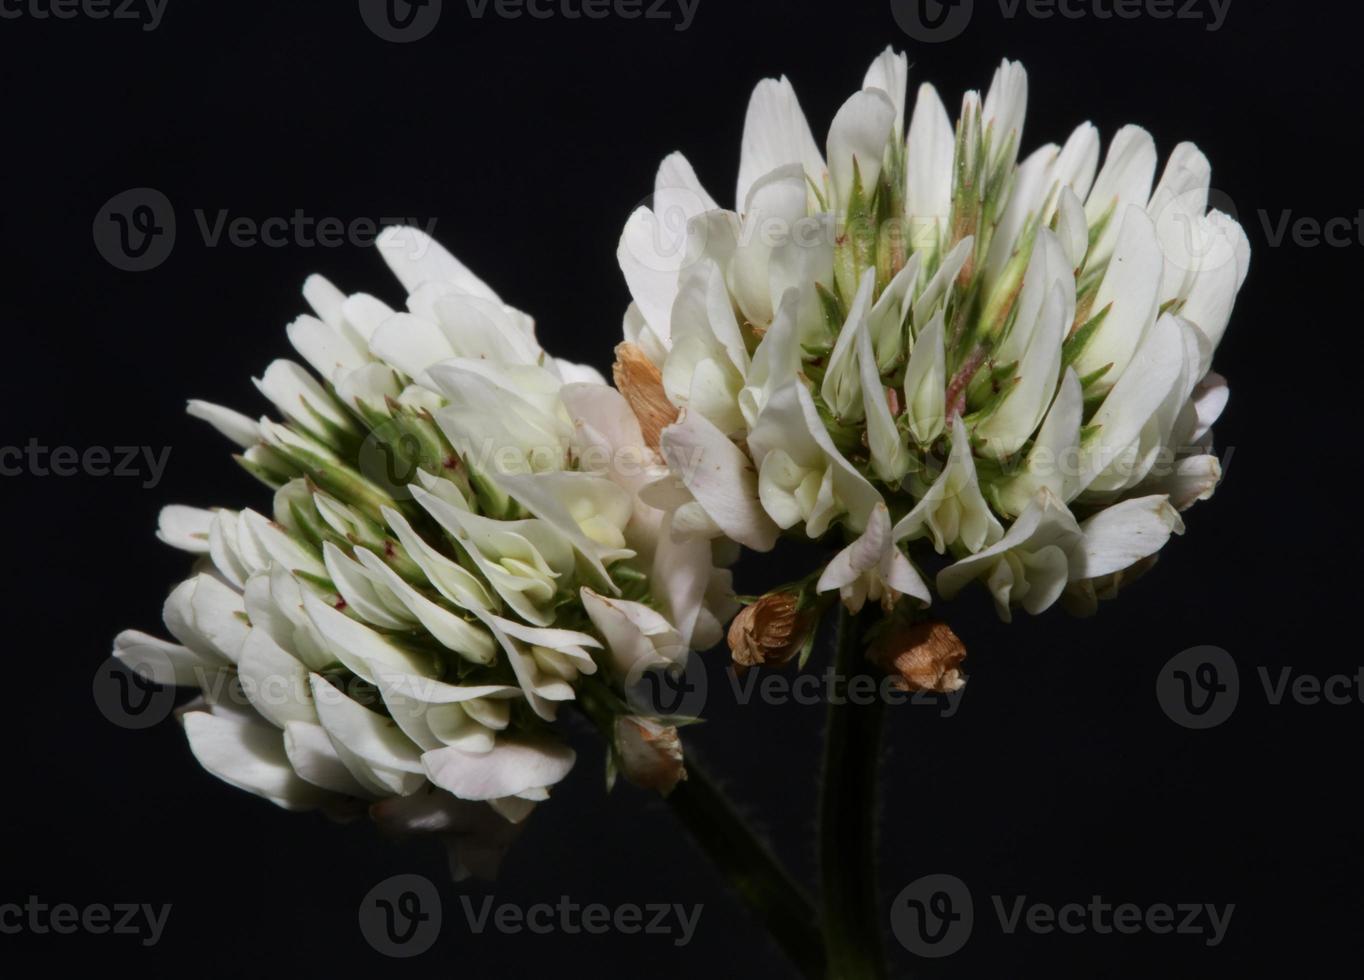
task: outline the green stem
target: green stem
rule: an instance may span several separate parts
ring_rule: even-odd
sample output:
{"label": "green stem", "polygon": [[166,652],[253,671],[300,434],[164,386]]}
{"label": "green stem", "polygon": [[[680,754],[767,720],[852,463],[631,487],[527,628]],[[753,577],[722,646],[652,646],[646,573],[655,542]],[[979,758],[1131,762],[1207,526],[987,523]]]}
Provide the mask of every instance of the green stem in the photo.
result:
{"label": "green stem", "polygon": [[879,697],[848,697],[853,678],[865,673],[860,621],[840,606],[834,676],[842,681],[842,690],[830,692],[823,776],[821,782],[819,842],[823,904],[823,923],[829,980],[878,980],[886,975],[880,928],[882,910],[878,900],[875,873],[876,863],[877,767],[884,706]]}
{"label": "green stem", "polygon": [[763,841],[757,837],[689,753],[687,764],[688,778],[677,785],[667,800],[706,854],[806,979],[818,980],[824,976],[824,953],[820,942],[815,911],[799,885],[790,878]]}

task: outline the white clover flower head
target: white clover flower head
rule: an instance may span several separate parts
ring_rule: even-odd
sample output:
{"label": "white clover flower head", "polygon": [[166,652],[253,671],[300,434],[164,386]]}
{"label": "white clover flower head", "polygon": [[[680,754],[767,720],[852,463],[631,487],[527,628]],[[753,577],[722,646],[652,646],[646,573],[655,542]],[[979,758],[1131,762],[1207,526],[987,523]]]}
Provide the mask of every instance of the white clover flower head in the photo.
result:
{"label": "white clover flower head", "polygon": [[206,402],[191,402],[189,411],[241,446],[240,463],[275,491],[271,512],[171,506],[161,513],[160,539],[197,557],[194,575],[173,590],[163,610],[173,643],[131,630],[115,639],[115,655],[160,682],[200,689],[179,715],[193,753],[214,776],[289,809],[321,808],[338,817],[368,810],[389,831],[433,831],[449,837],[459,870],[490,875],[520,822],[574,766],[574,753],[552,727],[562,703],[575,702],[605,731],[622,716],[666,751],[670,773],[639,767],[639,740],[630,742],[621,771],[664,789],[684,777],[676,732],[625,707],[624,685],[644,647],[654,657],[663,631],[669,664],[718,641],[734,606],[728,571],[716,567],[708,540],[674,541],[670,513],[642,502],[638,490],[667,472],[624,399],[593,370],[545,355],[529,317],[507,305],[448,252],[414,229],[394,228],[380,237],[380,251],[409,294],[404,312],[367,295],[346,295],[317,276],[303,290],[314,312],[291,323],[288,337],[308,367],[277,360],[256,383],[284,421],[257,420]]}
{"label": "white clover flower head", "polygon": [[674,474],[672,488],[651,487],[649,499],[672,508],[674,532],[769,550],[783,531],[799,528],[811,539],[836,534],[847,546],[820,575],[819,591],[837,591],[851,610],[873,599],[890,609],[904,595],[926,605],[934,594],[907,552],[914,547],[946,557],[934,584],[945,599],[977,578],[990,588],[1005,619],[1013,605],[1037,614],[1067,594],[1070,607],[1087,610],[1184,528],[1178,513],[1212,494],[1221,476],[1210,430],[1228,400],[1226,382],[1209,368],[1249,265],[1249,242],[1234,218],[1208,208],[1211,169],[1190,142],[1175,147],[1158,180],[1155,141],[1136,125],[1119,129],[1102,158],[1098,130],[1085,122],[1064,141],[1022,155],[1028,77],[1020,65],[1005,60],[985,96],[967,92],[955,127],[933,86],[922,84],[909,106],[905,57],[887,49],[835,116],[821,153],[789,81],[768,79],[755,88],[745,122],[734,211],[717,204],[679,153],[659,168],[652,205],[630,215],[617,254],[633,299],[623,324],[631,352],[647,356],[662,383],[647,401],[651,420],[677,419],[660,431],[659,445]]}

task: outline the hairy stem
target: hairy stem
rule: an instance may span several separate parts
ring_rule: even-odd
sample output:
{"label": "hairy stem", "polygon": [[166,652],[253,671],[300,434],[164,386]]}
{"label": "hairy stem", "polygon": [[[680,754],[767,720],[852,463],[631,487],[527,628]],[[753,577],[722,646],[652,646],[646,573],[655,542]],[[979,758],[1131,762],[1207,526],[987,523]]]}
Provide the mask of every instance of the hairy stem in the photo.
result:
{"label": "hairy stem", "polygon": [[840,607],[834,672],[843,690],[831,691],[821,789],[819,838],[824,932],[829,980],[878,980],[886,975],[880,930],[882,911],[876,890],[876,861],[877,767],[884,706],[879,697],[849,697],[853,678],[865,673],[861,621]]}
{"label": "hairy stem", "polygon": [[687,762],[688,778],[676,786],[667,801],[705,853],[802,974],[810,980],[824,978],[825,959],[814,910],[803,890],[776,860],[766,845],[750,828],[691,755]]}

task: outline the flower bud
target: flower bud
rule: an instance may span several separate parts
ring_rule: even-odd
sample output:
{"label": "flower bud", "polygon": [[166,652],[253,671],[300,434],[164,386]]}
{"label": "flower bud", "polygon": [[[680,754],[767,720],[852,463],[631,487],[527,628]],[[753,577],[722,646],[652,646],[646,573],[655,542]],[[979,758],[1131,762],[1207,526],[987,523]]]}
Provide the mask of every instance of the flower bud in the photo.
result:
{"label": "flower bud", "polygon": [[637,345],[624,341],[615,348],[616,360],[613,366],[613,376],[616,387],[627,401],[639,422],[646,445],[655,449],[659,448],[661,431],[678,420],[679,410],[667,399],[660,370]]}
{"label": "flower bud", "polygon": [[966,655],[966,649],[957,635],[944,622],[920,622],[889,631],[869,648],[868,657],[893,675],[893,683],[902,690],[950,693],[963,688],[965,681],[958,668]]}
{"label": "flower bud", "polygon": [[614,737],[617,756],[621,771],[631,783],[644,789],[655,790],[665,797],[673,790],[679,781],[686,779],[682,748],[676,727],[662,724],[647,718],[636,716],[621,716],[616,719]]}
{"label": "flower bud", "polygon": [[743,608],[732,622],[728,634],[728,641],[734,663],[740,667],[761,666],[783,666],[797,653],[804,642],[812,625],[810,617],[798,610],[800,595],[793,592],[774,592]]}

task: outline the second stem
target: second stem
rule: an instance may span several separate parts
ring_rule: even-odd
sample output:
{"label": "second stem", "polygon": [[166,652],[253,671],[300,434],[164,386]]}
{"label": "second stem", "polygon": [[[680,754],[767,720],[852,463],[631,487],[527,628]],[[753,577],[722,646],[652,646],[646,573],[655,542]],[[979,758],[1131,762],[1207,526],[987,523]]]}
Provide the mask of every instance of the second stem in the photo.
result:
{"label": "second stem", "polygon": [[823,928],[830,980],[878,980],[886,975],[880,930],[881,911],[876,888],[877,816],[877,775],[884,707],[879,697],[852,696],[853,679],[867,673],[863,649],[861,620],[840,606],[834,670],[842,689],[831,692],[821,786],[819,833]]}

